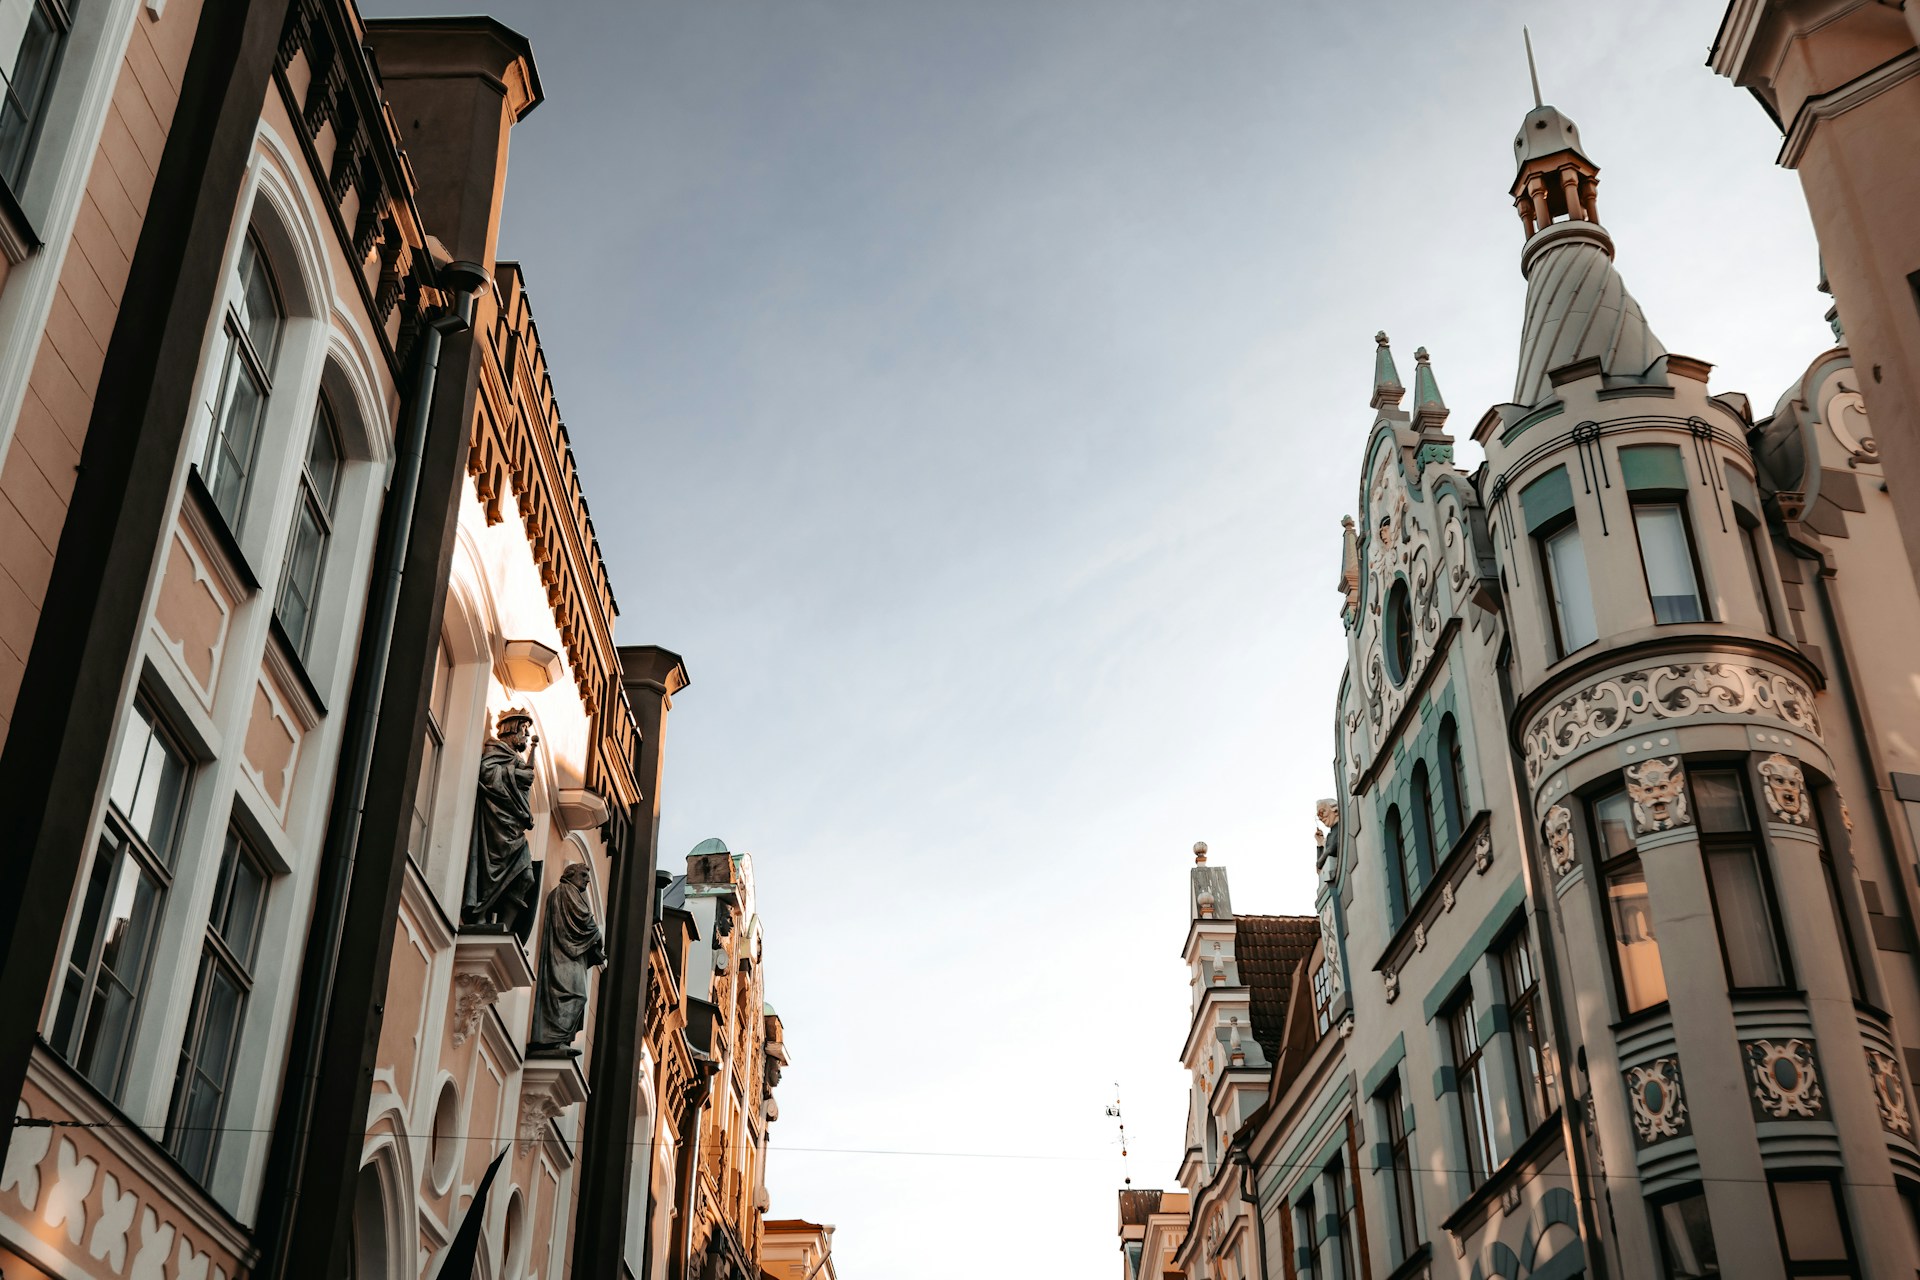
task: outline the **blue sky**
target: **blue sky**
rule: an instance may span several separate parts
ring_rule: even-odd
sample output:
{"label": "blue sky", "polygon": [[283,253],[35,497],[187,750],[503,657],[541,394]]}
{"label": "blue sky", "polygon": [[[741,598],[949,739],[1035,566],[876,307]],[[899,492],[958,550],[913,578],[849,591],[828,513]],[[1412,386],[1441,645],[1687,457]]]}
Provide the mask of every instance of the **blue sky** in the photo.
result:
{"label": "blue sky", "polygon": [[1779,138],[1754,102],[1702,65],[1721,12],[1715,0],[1348,5],[1236,0],[650,0],[620,4],[499,2],[490,11],[532,38],[549,98],[514,134],[502,254],[522,260],[622,611],[620,638],[681,651],[693,677],[668,726],[663,860],[714,834],[756,857],[769,986],[793,1050],[774,1131],[772,1214],[833,1222],[843,1277],[1112,1276],[1119,1153],[1104,1106],[1123,1089],[1136,1185],[1173,1185],[1185,1112],[1185,876],[1193,840],[1208,840],[1242,911],[1310,911],[1313,800],[1331,792],[1332,704],[1345,648],[1337,617],[1340,517],[1354,510],[1375,330],[1390,332],[1405,376],[1426,344],[1460,438],[1511,389],[1522,300],[1509,137],[1530,103],[1519,26],[1531,23],[1547,98],[1575,118],[1603,175],[1599,201],[1625,277],[1668,348],[1716,363],[1713,384],[1769,406],[1827,343],[1813,242],[1795,178],[1772,164]]}

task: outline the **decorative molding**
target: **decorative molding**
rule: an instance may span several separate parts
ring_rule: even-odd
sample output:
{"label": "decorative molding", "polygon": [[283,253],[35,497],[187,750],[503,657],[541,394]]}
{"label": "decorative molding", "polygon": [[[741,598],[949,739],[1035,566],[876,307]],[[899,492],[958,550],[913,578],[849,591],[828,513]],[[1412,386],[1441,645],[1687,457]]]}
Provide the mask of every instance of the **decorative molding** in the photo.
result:
{"label": "decorative molding", "polygon": [[587,1097],[587,1091],[575,1059],[535,1058],[524,1063],[521,1070],[521,1100],[518,1130],[518,1154],[524,1158],[535,1145],[548,1139],[551,1122],[572,1106]]}
{"label": "decorative molding", "polygon": [[1683,1136],[1692,1129],[1677,1055],[1658,1058],[1647,1064],[1630,1068],[1623,1073],[1631,1106],[1631,1117],[1638,1145],[1644,1147],[1660,1141]]}
{"label": "decorative molding", "polygon": [[1636,834],[1641,835],[1669,830],[1691,824],[1684,774],[1680,757],[1676,755],[1646,759],[1626,767],[1624,773]]}
{"label": "decorative molding", "polygon": [[1565,805],[1556,804],[1547,813],[1542,829],[1544,844],[1551,866],[1557,877],[1564,878],[1572,872],[1578,864],[1574,847],[1570,812]]}
{"label": "decorative molding", "polygon": [[1415,952],[1421,952],[1425,950],[1427,942],[1427,933],[1424,922],[1416,923],[1413,933],[1413,943]]}
{"label": "decorative molding", "polygon": [[1805,825],[1809,820],[1809,801],[1803,772],[1797,763],[1777,751],[1763,759],[1757,767],[1764,784],[1763,795],[1773,819],[1784,824]]}
{"label": "decorative molding", "polygon": [[1816,739],[1821,735],[1811,692],[1798,679],[1774,669],[1716,661],[1665,664],[1605,677],[1548,706],[1535,717],[1522,738],[1529,786],[1536,786],[1549,768],[1592,743],[1601,742],[1637,724],[1714,714],[1769,718]]}
{"label": "decorative molding", "polygon": [[1444,913],[1451,913],[1455,906],[1457,900],[1453,885],[1450,880],[1442,886],[1442,907]]}
{"label": "decorative molding", "polygon": [[1909,49],[1835,89],[1809,98],[1802,105],[1785,135],[1776,163],[1787,169],[1796,169],[1804,158],[1818,125],[1863,105],[1870,100],[1920,74],[1920,50]]}
{"label": "decorative molding", "polygon": [[1398,999],[1400,984],[1398,975],[1393,969],[1383,971],[1382,976],[1386,1002],[1391,1005]]}
{"label": "decorative molding", "polygon": [[1794,1037],[1779,1040],[1763,1039],[1741,1042],[1742,1055],[1745,1062],[1757,1119],[1818,1118],[1825,1112],[1825,1102],[1812,1042]]}
{"label": "decorative molding", "polygon": [[1483,829],[1475,841],[1473,863],[1476,874],[1484,875],[1493,865],[1493,843],[1489,829]]}
{"label": "decorative molding", "polygon": [[1865,1053],[1869,1073],[1872,1080],[1883,1128],[1887,1131],[1903,1138],[1912,1138],[1913,1124],[1907,1095],[1896,1060],[1890,1055],[1868,1046]]}

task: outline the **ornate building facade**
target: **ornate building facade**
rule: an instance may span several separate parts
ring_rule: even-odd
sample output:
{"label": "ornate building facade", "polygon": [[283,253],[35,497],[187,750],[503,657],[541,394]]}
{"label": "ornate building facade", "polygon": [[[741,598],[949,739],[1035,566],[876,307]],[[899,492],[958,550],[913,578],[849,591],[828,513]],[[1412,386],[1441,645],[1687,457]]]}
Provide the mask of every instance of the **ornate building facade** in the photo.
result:
{"label": "ornate building facade", "polygon": [[688,674],[675,653],[613,641],[617,605],[520,267],[496,252],[509,138],[543,93],[527,41],[489,19],[365,21],[341,0],[109,0],[22,6],[0,142],[0,802],[10,854],[0,865],[0,1080],[14,1116],[0,1148],[0,1272],[65,1280],[489,1276],[758,1277],[771,1094],[786,1056],[781,1022],[765,1005],[750,861],[701,848],[683,878],[655,874],[665,719]]}
{"label": "ornate building facade", "polygon": [[[1920,1004],[1914,959],[1916,756],[1920,708],[1909,657],[1920,608],[1854,353],[1843,345],[1816,356],[1769,413],[1708,386],[1709,363],[1666,350],[1614,265],[1615,246],[1597,210],[1599,168],[1566,115],[1539,105],[1516,130],[1513,201],[1527,292],[1514,393],[1473,426],[1483,463],[1461,469],[1432,360],[1417,350],[1410,396],[1385,334],[1379,335],[1354,519],[1346,521],[1339,586],[1349,652],[1335,713],[1336,797],[1319,805],[1317,929],[1295,969],[1279,1029],[1244,1083],[1224,1073],[1213,1089],[1256,1098],[1213,1109],[1237,1129],[1191,1129],[1182,1180],[1194,1193],[1177,1265],[1186,1277],[1503,1277],[1910,1276],[1920,1264],[1920,1158],[1912,1109]],[[1257,1033],[1260,980],[1246,976],[1245,939],[1214,925],[1228,976],[1196,971],[1196,985],[1244,982]],[[1226,897],[1197,866],[1188,959]],[[1188,1174],[1238,1157],[1246,1173],[1232,1197]],[[1244,1221],[1257,1248],[1224,1249]]]}

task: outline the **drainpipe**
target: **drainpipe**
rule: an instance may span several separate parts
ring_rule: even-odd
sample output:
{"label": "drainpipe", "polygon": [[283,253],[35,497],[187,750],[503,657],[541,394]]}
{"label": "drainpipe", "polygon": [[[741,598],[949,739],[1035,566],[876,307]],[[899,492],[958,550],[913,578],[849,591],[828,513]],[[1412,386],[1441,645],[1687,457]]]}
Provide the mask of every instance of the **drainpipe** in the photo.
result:
{"label": "drainpipe", "polygon": [[[1565,1049],[1573,1043],[1565,1008],[1547,888],[1533,870],[1540,865],[1530,789],[1523,805],[1520,826],[1524,864],[1522,870],[1534,917],[1542,926],[1532,930],[1540,952],[1543,981],[1555,997],[1547,1002],[1554,1039],[1554,1057],[1559,1069],[1563,1139],[1572,1167],[1588,1273],[1592,1280],[1608,1280],[1607,1260],[1593,1193],[1594,1174],[1589,1167],[1589,1153],[1580,1126],[1575,1124]],[[1524,758],[1512,731],[1516,711],[1509,663],[1496,662],[1511,772],[1516,785],[1526,777]]]}
{"label": "drainpipe", "polygon": [[698,1079],[689,1089],[682,1120],[679,1150],[676,1154],[676,1212],[678,1219],[674,1230],[667,1275],[669,1280],[687,1280],[693,1222],[693,1190],[698,1171],[696,1146],[700,1115],[710,1094],[719,1066],[718,1061],[708,1060],[696,1064]]}
{"label": "drainpipe", "polygon": [[1229,1151],[1241,1168],[1240,1200],[1251,1207],[1253,1232],[1256,1238],[1259,1280],[1268,1280],[1270,1273],[1264,1231],[1257,1195],[1252,1184],[1253,1172],[1247,1145],[1243,1142],[1235,1142]]}
{"label": "drainpipe", "polygon": [[[419,485],[443,339],[471,328],[475,292],[489,283],[488,272],[473,263],[443,265],[438,275],[452,295],[452,305],[425,322],[417,340],[413,389],[396,435],[395,468],[382,511],[369,590],[369,607],[357,652],[340,756],[320,859],[313,918],[289,1043],[289,1061],[299,1066],[289,1074],[268,1171],[268,1188],[279,1182],[278,1194],[263,1204],[263,1240],[277,1247],[286,1241],[301,1188],[321,1054],[360,837],[362,817]],[[280,1274],[289,1262],[285,1256],[268,1264],[267,1275]]]}

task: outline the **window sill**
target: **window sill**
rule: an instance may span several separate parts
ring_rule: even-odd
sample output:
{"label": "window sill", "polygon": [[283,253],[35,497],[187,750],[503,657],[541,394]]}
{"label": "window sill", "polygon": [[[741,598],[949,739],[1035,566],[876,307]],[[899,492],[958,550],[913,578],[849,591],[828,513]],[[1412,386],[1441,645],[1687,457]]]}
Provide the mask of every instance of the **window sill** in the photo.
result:
{"label": "window sill", "polygon": [[1383,1280],[1417,1280],[1430,1274],[1428,1268],[1431,1261],[1431,1244],[1422,1242],[1408,1257],[1385,1276]]}
{"label": "window sill", "polygon": [[316,719],[327,715],[327,707],[317,687],[312,680],[303,657],[292,639],[285,629],[276,611],[270,616],[269,629],[283,666],[298,686],[300,692],[309,703]]}
{"label": "window sill", "polygon": [[17,265],[44,246],[8,183],[0,179],[0,251],[9,263]]}
{"label": "window sill", "polygon": [[1662,1001],[1646,1008],[1624,1016],[1610,1025],[1609,1030],[1617,1035],[1654,1022],[1663,1017],[1671,1017],[1670,1002]]}
{"label": "window sill", "polygon": [[260,582],[253,571],[237,538],[206,485],[197,464],[189,467],[186,487],[188,499],[194,503],[197,514],[246,591],[256,594],[260,589]]}
{"label": "window sill", "polygon": [[1499,1167],[1490,1173],[1486,1178],[1441,1225],[1444,1230],[1457,1237],[1465,1236],[1478,1229],[1493,1207],[1510,1188],[1516,1189],[1530,1173],[1546,1164],[1548,1156],[1562,1145],[1562,1111],[1557,1107]]}

